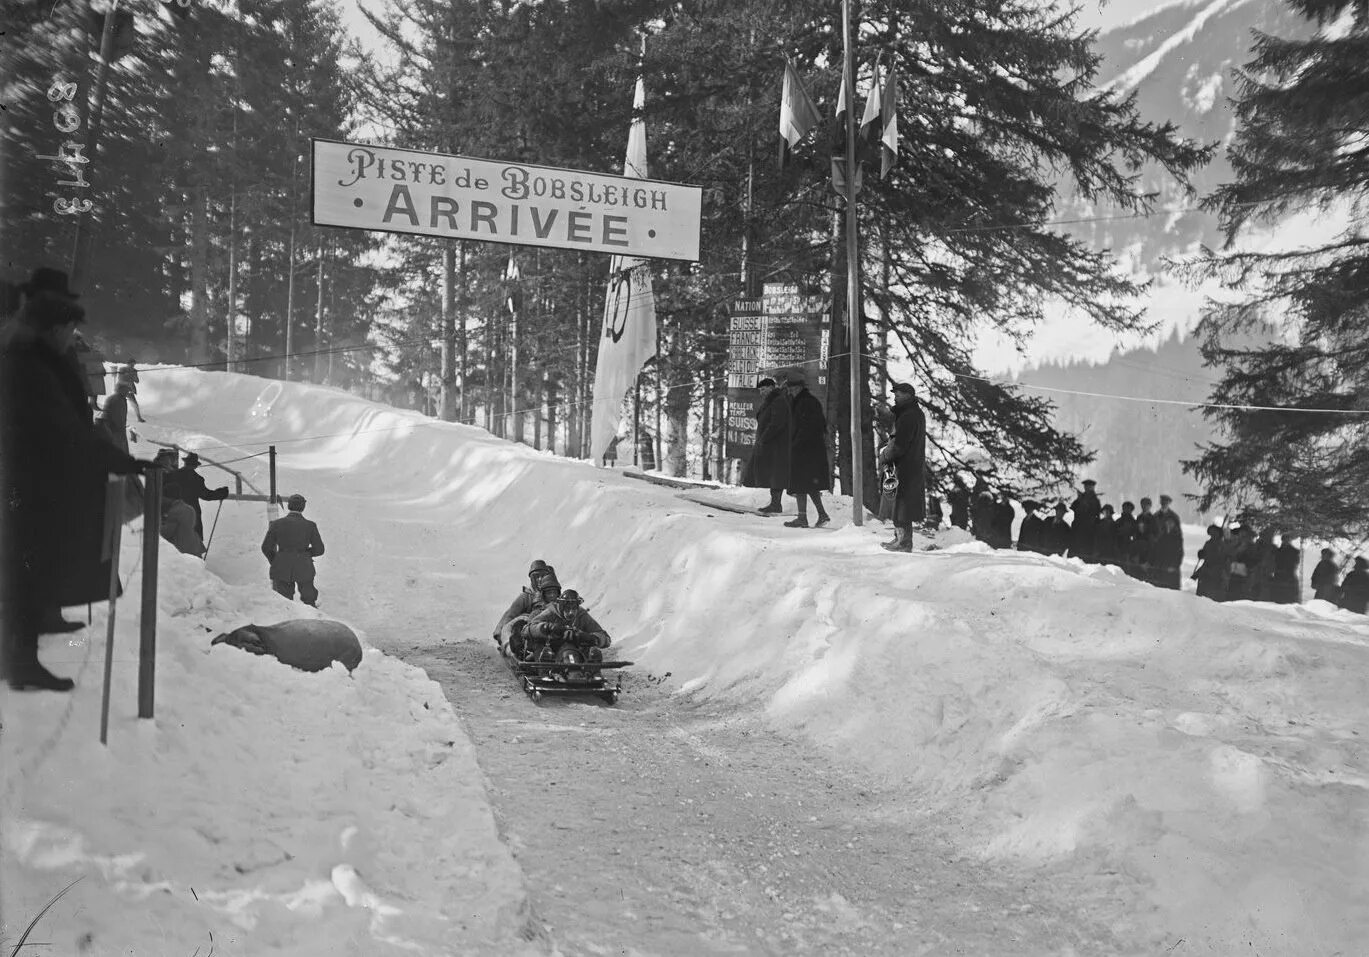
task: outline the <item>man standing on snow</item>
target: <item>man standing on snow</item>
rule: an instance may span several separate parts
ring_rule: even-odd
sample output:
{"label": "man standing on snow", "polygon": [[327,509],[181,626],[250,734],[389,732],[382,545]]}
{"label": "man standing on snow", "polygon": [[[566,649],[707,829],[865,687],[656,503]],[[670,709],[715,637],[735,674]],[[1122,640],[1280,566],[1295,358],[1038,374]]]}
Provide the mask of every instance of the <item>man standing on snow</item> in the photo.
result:
{"label": "man standing on snow", "polygon": [[1321,552],[1321,559],[1312,574],[1310,582],[1314,590],[1314,598],[1321,600],[1335,603],[1340,596],[1339,575],[1339,569],[1334,560],[1335,552],[1329,548],[1323,548]]}
{"label": "man standing on snow", "polygon": [[201,460],[195,452],[187,452],[181,466],[173,474],[182,491],[184,500],[194,512],[195,518],[194,527],[197,534],[202,540],[204,536],[203,521],[200,501],[222,501],[228,497],[229,490],[226,485],[210,491],[205,481],[197,470]]}
{"label": "man standing on snow", "polygon": [[788,398],[777,386],[774,379],[766,377],[756,384],[759,398],[755,413],[756,433],[752,454],[743,471],[742,486],[752,488],[767,488],[770,493],[770,503],[758,510],[767,514],[778,514],[783,511],[782,496],[790,478],[790,414]]}
{"label": "man standing on snow", "polygon": [[1341,585],[1340,608],[1364,615],[1369,608],[1369,560],[1358,555],[1354,560],[1354,569],[1345,578]]}
{"label": "man standing on snow", "polygon": [[1096,480],[1088,479],[1083,481],[1083,490],[1079,492],[1071,507],[1073,518],[1071,523],[1072,537],[1070,555],[1091,563],[1095,560],[1095,527],[1101,513],[1101,504],[1095,490]]}
{"label": "man standing on snow", "polygon": [[893,434],[879,456],[879,465],[893,464],[898,475],[898,487],[895,497],[892,519],[896,538],[881,545],[890,551],[910,552],[912,548],[912,523],[924,521],[926,496],[924,481],[926,434],[925,416],[920,407],[912,384],[900,382],[892,387],[895,420]]}
{"label": "man standing on snow", "polygon": [[1160,509],[1155,513],[1157,532],[1152,554],[1152,564],[1153,568],[1152,583],[1158,586],[1178,590],[1181,586],[1181,568],[1183,560],[1183,545],[1182,528],[1179,516],[1169,507],[1173,499],[1163,493],[1160,497]]}
{"label": "man standing on snow", "polygon": [[831,520],[821,501],[821,492],[831,488],[831,473],[826,448],[826,422],[821,403],[807,390],[804,372],[792,369],[786,376],[786,389],[790,401],[791,431],[790,481],[789,491],[797,500],[798,513],[796,518],[783,524],[789,527],[808,528],[807,500],[811,499],[816,508],[816,527],[826,526]]}
{"label": "man standing on snow", "polygon": [[288,514],[270,523],[260,549],[270,563],[270,576],[273,588],[287,599],[293,599],[297,584],[303,603],[316,607],[318,592],[314,585],[315,571],[313,559],[324,554],[324,546],[316,524],[302,516],[306,503],[305,497],[297,493],[287,499]]}

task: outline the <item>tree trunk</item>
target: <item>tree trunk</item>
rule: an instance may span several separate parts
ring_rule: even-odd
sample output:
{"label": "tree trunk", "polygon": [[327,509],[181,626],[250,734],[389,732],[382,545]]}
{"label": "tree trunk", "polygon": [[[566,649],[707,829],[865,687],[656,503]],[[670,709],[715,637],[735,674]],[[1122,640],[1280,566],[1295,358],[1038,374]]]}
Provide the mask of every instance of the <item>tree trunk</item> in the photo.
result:
{"label": "tree trunk", "polygon": [[444,421],[454,421],[458,415],[456,388],[456,360],[457,340],[455,310],[455,251],[449,241],[444,244],[442,253],[441,338],[440,393],[439,416]]}
{"label": "tree trunk", "polygon": [[209,360],[207,291],[208,279],[208,234],[207,189],[202,186],[193,187],[192,200],[192,234],[190,336],[189,353],[191,362],[197,364],[205,363]]}
{"label": "tree trunk", "polygon": [[664,339],[669,346],[665,372],[666,390],[663,403],[665,410],[666,428],[668,433],[663,471],[668,475],[677,477],[686,475],[689,432],[688,425],[689,414],[692,398],[692,384],[686,363],[686,356],[682,344],[685,334],[684,329],[677,325],[673,333]]}

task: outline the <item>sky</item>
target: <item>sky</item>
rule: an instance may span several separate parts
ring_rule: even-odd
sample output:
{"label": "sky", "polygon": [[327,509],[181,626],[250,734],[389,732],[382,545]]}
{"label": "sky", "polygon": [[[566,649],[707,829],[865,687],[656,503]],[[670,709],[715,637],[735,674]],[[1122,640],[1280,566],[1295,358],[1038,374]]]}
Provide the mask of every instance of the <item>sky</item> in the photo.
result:
{"label": "sky", "polygon": [[[94,605],[90,628],[42,640],[44,664],[78,682],[71,695],[1,692],[0,789],[7,810],[0,832],[0,938],[14,938],[49,899],[80,877],[33,936],[55,954],[215,954],[219,957],[514,955],[547,950],[520,946],[520,903],[538,896],[495,815],[472,741],[438,684],[396,654],[472,641],[495,655],[489,632],[537,555],[582,593],[635,675],[660,675],[668,693],[813,747],[826,762],[877,784],[882,819],[949,822],[956,857],[1040,875],[1052,946],[1006,947],[1000,953],[1350,955],[1369,938],[1369,837],[1362,825],[1369,785],[1369,749],[1361,736],[1369,679],[1369,619],[1316,600],[1290,606],[1198,599],[1187,573],[1180,592],[1152,588],[1109,566],[1014,551],[992,551],[957,528],[936,534],[937,550],[895,555],[879,549],[888,527],[850,525],[850,499],[831,496],[832,528],[812,531],[696,505],[661,487],[325,387],[226,373],[144,367],[138,392],[146,418],[134,454],[150,456],[149,437],[236,464],[256,487],[268,486],[265,444],[278,444],[280,489],[304,491],[328,548],[318,562],[321,612],[288,602],[271,591],[258,548],[268,511],[262,502],[223,502],[207,563],[162,547],[158,567],[155,719],[136,718],[140,525],[126,526],[121,547],[126,596],[117,607],[108,747],[98,741],[107,605]],[[210,639],[245,623],[323,617],[347,623],[368,648],[358,669],[307,674]],[[707,952],[795,952],[689,912],[679,922],[714,942]],[[561,714],[606,723],[590,743],[633,732],[633,694],[613,708],[569,703]],[[833,867],[821,893],[841,892],[863,922],[868,873]],[[734,877],[720,868],[721,893],[769,883],[766,864]],[[588,854],[580,872],[589,887],[601,869],[631,867],[626,855]],[[1082,941],[1065,932],[1085,912],[1117,938]],[[592,842],[596,821],[567,818],[566,847]],[[734,504],[756,504],[756,490],[729,487],[701,493]],[[501,667],[488,695],[521,693]],[[1186,526],[1186,573],[1203,530]],[[918,928],[891,926],[914,954]],[[959,894],[958,889],[910,886],[907,894]],[[642,947],[642,953],[704,953],[699,949]],[[713,829],[681,813],[679,829]],[[784,899],[785,908],[812,909],[814,899]],[[932,953],[969,952],[950,939]]]}

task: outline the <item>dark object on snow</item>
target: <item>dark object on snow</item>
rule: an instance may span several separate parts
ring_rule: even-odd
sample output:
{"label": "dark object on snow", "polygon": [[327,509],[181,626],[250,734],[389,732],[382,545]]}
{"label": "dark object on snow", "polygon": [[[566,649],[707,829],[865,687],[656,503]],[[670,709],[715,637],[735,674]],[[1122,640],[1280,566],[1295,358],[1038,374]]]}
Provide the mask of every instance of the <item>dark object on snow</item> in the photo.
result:
{"label": "dark object on snow", "polygon": [[359,639],[349,627],[340,622],[329,620],[295,619],[264,626],[252,624],[216,636],[210,645],[225,643],[259,655],[272,655],[283,663],[304,671],[315,672],[326,670],[335,661],[341,662],[351,672],[361,662],[363,655]]}

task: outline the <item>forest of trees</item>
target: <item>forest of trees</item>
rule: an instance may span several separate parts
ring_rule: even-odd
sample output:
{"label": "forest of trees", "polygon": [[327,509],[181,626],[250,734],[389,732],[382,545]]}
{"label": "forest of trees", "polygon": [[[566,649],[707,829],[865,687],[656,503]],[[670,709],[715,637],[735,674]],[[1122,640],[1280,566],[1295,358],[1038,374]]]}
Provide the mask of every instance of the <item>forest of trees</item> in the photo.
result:
{"label": "forest of trees", "polygon": [[[788,56],[829,124],[835,111],[842,51],[840,5],[822,0],[393,0],[372,17],[391,54],[373,58],[347,41],[335,6],[322,0],[192,0],[188,8],[140,0],[120,4],[132,23],[116,33],[104,99],[96,104],[103,3],[12,0],[0,78],[6,107],[2,222],[11,270],[69,263],[79,219],[91,246],[78,280],[93,318],[91,331],[120,353],[155,348],[159,359],[350,387],[572,455],[582,455],[608,262],[596,255],[314,227],[309,222],[309,142],[314,136],[605,172],[620,172],[636,76],[644,76],[650,176],[703,187],[702,259],[653,267],[661,352],[643,375],[643,416],[668,473],[706,473],[719,467],[728,302],[768,281],[792,282],[833,299],[830,416],[843,480],[850,470],[842,205],[829,183],[835,130],[819,129],[781,170],[775,162],[780,79]],[[931,460],[940,470],[973,460],[996,463],[990,478],[1026,491],[1070,482],[1092,453],[1053,423],[1051,403],[981,378],[972,357],[976,334],[992,328],[1023,338],[1050,308],[1076,308],[1110,331],[1135,331],[1143,325],[1139,289],[1109,258],[1048,225],[1063,189],[1120,213],[1148,211],[1138,172],[1160,169],[1180,184],[1212,154],[1159,118],[1138,116],[1133,98],[1094,88],[1099,57],[1072,15],[1029,0],[863,0],[857,7],[859,112],[877,60],[898,72],[901,151],[887,178],[868,166],[859,198],[862,255],[863,455],[873,457],[875,406],[888,384],[885,362],[908,371],[928,412]],[[73,83],[83,125],[70,135],[54,127],[54,84]],[[86,137],[99,119],[98,143],[85,138],[84,187],[61,186],[75,166],[63,141]],[[59,212],[54,203],[76,191],[92,204],[85,216]]]}

